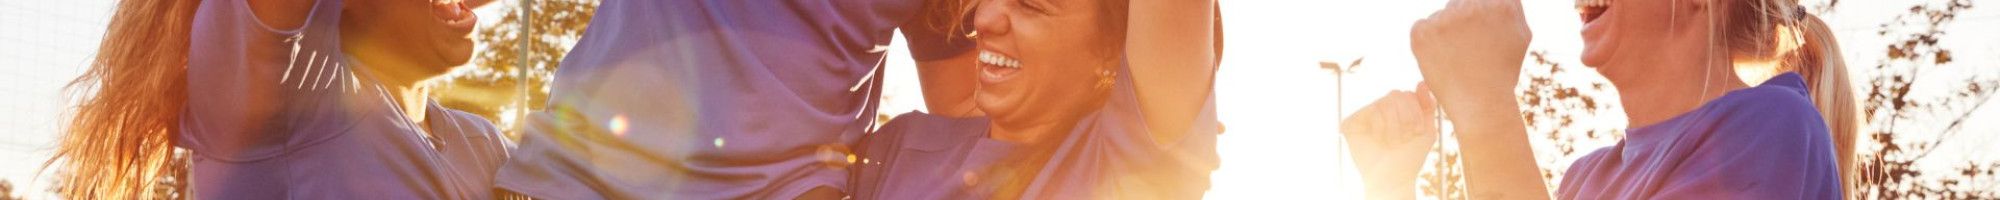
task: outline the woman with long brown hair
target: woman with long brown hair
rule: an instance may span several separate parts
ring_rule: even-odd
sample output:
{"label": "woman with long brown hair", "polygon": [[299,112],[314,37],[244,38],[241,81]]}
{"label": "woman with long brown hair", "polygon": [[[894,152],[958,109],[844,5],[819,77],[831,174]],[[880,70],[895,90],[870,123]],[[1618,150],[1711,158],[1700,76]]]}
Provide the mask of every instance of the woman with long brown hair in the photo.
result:
{"label": "woman with long brown hair", "polygon": [[[1431,95],[1454,125],[1465,164],[1468,193],[1473,198],[1541,199],[1552,193],[1561,199],[1841,199],[1850,176],[1855,128],[1853,96],[1836,46],[1824,23],[1804,11],[1794,0],[1580,0],[1577,7],[1584,25],[1584,64],[1595,68],[1616,87],[1632,126],[1620,143],[1591,152],[1570,164],[1557,191],[1546,190],[1530,150],[1512,90],[1530,37],[1517,0],[1454,0],[1443,10],[1416,24],[1412,31],[1412,47],[1428,85],[1416,93],[1396,93],[1377,101],[1344,122],[1343,131],[1356,142],[1357,165],[1364,172],[1371,198],[1400,199],[1411,195],[1412,181],[1438,128],[1431,122]],[[1762,82],[1755,87],[1739,80],[1737,68],[1770,70],[1783,72],[1771,77],[1741,77]]]}
{"label": "woman with long brown hair", "polygon": [[60,140],[55,157],[49,164],[63,174],[61,195],[74,199],[151,199],[174,198],[223,199],[490,199],[491,174],[504,154],[500,137],[490,123],[472,115],[439,107],[425,96],[424,82],[468,61],[472,42],[466,37],[476,20],[469,8],[482,2],[402,0],[177,0],[173,1],[121,0],[97,56],[86,74],[72,82],[72,89],[84,93]]}

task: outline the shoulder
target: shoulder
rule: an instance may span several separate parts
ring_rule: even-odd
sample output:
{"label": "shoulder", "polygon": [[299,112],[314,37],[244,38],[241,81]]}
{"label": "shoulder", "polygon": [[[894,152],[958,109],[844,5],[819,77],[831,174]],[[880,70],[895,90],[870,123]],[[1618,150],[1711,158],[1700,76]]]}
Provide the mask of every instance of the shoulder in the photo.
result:
{"label": "shoulder", "polygon": [[319,0],[240,0],[245,2],[251,10],[252,14],[262,23],[269,27],[279,29],[294,29],[303,26],[309,18],[308,16],[316,6]]}
{"label": "shoulder", "polygon": [[883,124],[880,130],[901,129],[905,127],[912,126],[912,124],[924,124],[927,122],[935,120],[941,116],[932,115],[922,112],[913,112],[915,111],[896,115],[888,119],[888,121]]}
{"label": "shoulder", "polygon": [[[1711,111],[1718,128],[1747,128],[1740,131],[1762,131],[1813,132],[1822,133],[1826,132],[1826,127],[1814,105],[1812,100],[1803,88],[1788,84],[1774,83],[1767,83],[1759,86],[1731,92],[1727,95],[1713,101],[1704,110]],[[1791,79],[1775,78],[1770,81],[1796,81]]]}
{"label": "shoulder", "polygon": [[966,117],[962,118],[941,116],[920,112],[908,112],[892,118],[881,127],[878,132],[954,132],[982,130],[986,127],[987,118],[981,117]]}
{"label": "shoulder", "polygon": [[[1670,175],[1677,180],[1662,187],[1661,193],[1681,198],[1710,199],[1717,197],[1727,197],[1757,199],[1798,199],[1789,195],[1822,193],[1818,188],[1838,188],[1838,164],[1833,153],[1834,144],[1826,126],[1803,88],[1795,85],[1800,83],[1767,83],[1758,87],[1739,90],[1713,101],[1698,112],[1707,112],[1679,141],[1664,143],[1675,147],[1661,147],[1676,152],[1678,163]],[[1771,81],[1784,81],[1782,76]]]}
{"label": "shoulder", "polygon": [[1769,114],[1806,114],[1817,115],[1810,93],[1800,75],[1796,73],[1786,73],[1769,78],[1759,86],[1733,91],[1718,99],[1714,103],[1730,109],[1745,109],[1779,111],[1786,112],[1773,112]]}
{"label": "shoulder", "polygon": [[[500,130],[492,121],[481,116],[460,110],[439,106],[438,108],[444,116],[437,116],[446,118],[440,121],[448,123],[438,123],[441,119],[433,119],[429,123],[434,134],[456,134],[444,140],[451,142],[463,142],[471,145],[470,148],[479,149],[472,152],[479,152],[480,154],[499,155],[493,157],[504,157],[506,150],[515,148],[517,144]],[[437,131],[447,128],[443,126],[449,126],[454,131]]]}
{"label": "shoulder", "polygon": [[430,120],[426,120],[434,134],[443,134],[443,136],[455,137],[452,141],[464,140],[466,142],[472,142],[476,144],[506,147],[511,145],[506,143],[506,137],[492,121],[481,116],[464,111],[432,104],[434,110],[433,114],[441,114],[441,116],[429,116]]}
{"label": "shoulder", "polygon": [[875,135],[892,134],[904,132],[910,132],[917,127],[932,123],[938,116],[928,114],[921,112],[908,112],[891,117],[879,127],[870,135]]}
{"label": "shoulder", "polygon": [[481,116],[460,110],[448,108],[441,108],[444,112],[458,129],[463,131],[468,134],[491,135],[497,135],[501,132],[491,121]]}
{"label": "shoulder", "polygon": [[[1756,151],[1762,149],[1779,148],[1783,146],[1812,147],[1821,142],[1830,142],[1829,129],[1803,88],[1785,83],[1767,83],[1759,86],[1735,91],[1713,101],[1697,112],[1704,112],[1706,128],[1707,133],[1703,140],[1712,147],[1739,146],[1745,150]],[[1797,81],[1780,77],[1770,81]]]}
{"label": "shoulder", "polygon": [[1592,176],[1602,171],[1598,169],[1615,169],[1620,161],[1606,159],[1618,159],[1619,148],[1622,148],[1622,144],[1609,146],[1590,151],[1590,152],[1570,163],[1563,175],[1557,193],[1564,196],[1571,196],[1578,192],[1580,187],[1590,187],[1590,180],[1599,179],[1606,179],[1606,177]]}
{"label": "shoulder", "polygon": [[947,117],[918,112],[910,112],[895,117],[867,137],[866,142],[878,145],[895,145],[903,143],[902,141],[915,141],[906,148],[914,148],[930,150],[939,150],[948,148],[967,141],[973,141],[985,137],[988,121],[986,117]]}

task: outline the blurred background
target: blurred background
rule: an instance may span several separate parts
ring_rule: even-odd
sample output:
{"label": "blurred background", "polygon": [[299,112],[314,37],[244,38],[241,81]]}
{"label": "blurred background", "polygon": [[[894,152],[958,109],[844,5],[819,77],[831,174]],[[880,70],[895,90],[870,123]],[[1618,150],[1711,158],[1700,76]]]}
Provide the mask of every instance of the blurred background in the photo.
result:
{"label": "blurred background", "polygon": [[[1407,90],[1420,80],[1408,48],[1408,25],[1443,5],[1444,0],[1380,1],[1235,0],[1222,2],[1227,50],[1216,83],[1220,117],[1229,130],[1218,139],[1223,167],[1214,173],[1209,199],[1358,199],[1364,196],[1338,131],[1338,119],[1391,90]],[[1871,198],[2000,198],[2000,143],[2000,108],[1986,107],[2000,101],[1991,97],[2000,87],[2000,36],[2000,9],[1974,7],[1972,0],[1889,0],[1867,1],[1805,0],[1801,1],[1836,31],[1866,116],[1859,153],[1868,178],[1853,196]],[[49,171],[41,170],[52,149],[52,141],[73,96],[62,88],[88,65],[115,2],[107,0],[0,1],[0,95],[0,152],[0,199],[53,199]],[[1532,143],[1552,189],[1568,162],[1588,151],[1622,140],[1625,122],[1615,89],[1576,59],[1581,46],[1573,0],[1526,0],[1525,7],[1532,30],[1537,33],[1518,86],[1523,118],[1529,122]],[[586,26],[596,2],[580,0],[540,0],[527,3],[505,0],[478,10],[482,26],[475,34],[480,50],[473,64],[438,82],[435,97],[448,106],[480,114],[505,127],[546,97],[546,84],[562,55]],[[893,45],[880,117],[924,110],[912,63],[900,45]],[[1436,149],[1419,182],[1420,198],[1463,199],[1454,141],[1445,140]]]}

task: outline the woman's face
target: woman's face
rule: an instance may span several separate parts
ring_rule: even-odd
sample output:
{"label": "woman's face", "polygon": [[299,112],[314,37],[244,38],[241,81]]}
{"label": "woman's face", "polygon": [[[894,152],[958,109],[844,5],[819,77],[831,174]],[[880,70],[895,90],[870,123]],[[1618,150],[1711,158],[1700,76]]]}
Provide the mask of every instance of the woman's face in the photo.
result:
{"label": "woman's face", "polygon": [[1712,31],[1715,24],[1707,15],[1721,13],[1706,11],[1706,0],[1587,0],[1578,3],[1578,10],[1584,23],[1581,33],[1584,49],[1581,58],[1584,65],[1592,67],[1616,87],[1627,103],[1646,103],[1658,97],[1696,96],[1710,79],[1721,80],[1726,77],[1712,77],[1710,69],[1718,72],[1731,69],[1724,65],[1716,65],[1711,60],[1727,51],[1714,45],[1724,38]]}
{"label": "woman's face", "polygon": [[1676,41],[1670,40],[1674,34],[1693,33],[1685,30],[1674,30],[1672,26],[1692,20],[1703,20],[1696,17],[1675,17],[1693,9],[1692,4],[1678,0],[1582,0],[1577,5],[1583,24],[1581,34],[1584,44],[1582,60],[1585,65],[1601,68],[1614,65],[1631,57],[1657,56],[1661,47],[1671,46]]}
{"label": "woman's face", "polygon": [[979,108],[997,123],[1016,124],[1060,123],[1064,120],[1074,120],[1104,98],[1109,91],[1095,87],[1101,78],[1100,72],[1107,69],[1115,69],[1123,44],[1122,19],[1105,12],[1107,3],[1096,0],[984,0],[976,10],[974,27],[977,32],[979,87],[975,97]]}
{"label": "woman's face", "polygon": [[471,10],[472,6],[462,0],[351,0],[342,16],[342,40],[345,51],[373,67],[390,69],[377,69],[397,76],[425,78],[446,73],[452,68],[466,63],[471,57],[473,41],[468,37],[477,21]]}

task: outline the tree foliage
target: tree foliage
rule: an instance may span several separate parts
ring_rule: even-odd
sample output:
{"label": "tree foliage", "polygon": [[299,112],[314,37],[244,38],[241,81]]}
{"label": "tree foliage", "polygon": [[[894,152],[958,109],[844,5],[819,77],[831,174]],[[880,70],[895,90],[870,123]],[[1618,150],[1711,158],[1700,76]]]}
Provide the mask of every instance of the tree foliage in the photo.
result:
{"label": "tree foliage", "polygon": [[[1860,182],[1853,196],[1870,199],[1935,198],[1952,199],[1999,199],[2000,176],[1994,176],[2000,170],[2000,161],[1984,161],[1933,156],[1938,147],[1954,142],[1953,138],[1965,133],[1964,127],[1973,113],[1990,101],[2000,79],[2000,74],[1977,73],[1981,66],[1953,66],[1954,58],[1951,50],[1941,45],[1947,28],[1963,10],[1973,8],[1970,0],[1946,0],[1939,2],[1926,2],[1913,6],[1893,21],[1879,25],[1878,36],[1899,38],[1885,48],[1886,59],[1876,65],[1868,80],[1869,86],[1862,110],[1869,127],[1868,139],[1859,160]],[[1927,170],[1922,166],[1953,166],[1951,171]],[[1936,82],[1941,79],[1949,84],[1917,86],[1920,80]],[[1944,89],[1944,92],[1912,92],[1927,89]]]}
{"label": "tree foliage", "polygon": [[24,199],[14,192],[14,186],[9,182],[0,179],[0,200],[20,200]]}
{"label": "tree foliage", "polygon": [[[559,63],[572,45],[581,35],[591,20],[598,5],[596,0],[535,0],[526,18],[522,17],[518,5],[509,7],[496,25],[480,27],[475,35],[475,40],[486,45],[476,56],[471,66],[454,73],[440,81],[433,91],[433,97],[444,106],[478,115],[499,123],[503,127],[513,127],[510,113],[541,109],[542,103],[547,101],[549,84]],[[529,89],[524,100],[520,85],[525,83]],[[522,37],[522,24],[527,26],[527,37]],[[523,70],[527,72],[525,77],[520,75]]]}

